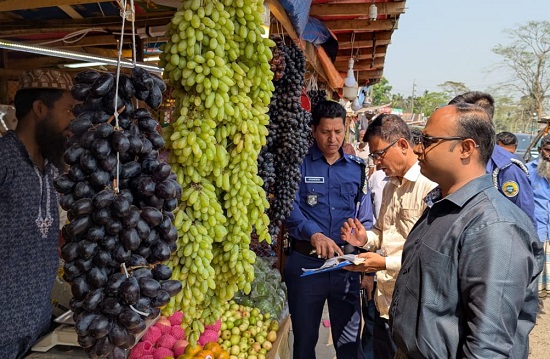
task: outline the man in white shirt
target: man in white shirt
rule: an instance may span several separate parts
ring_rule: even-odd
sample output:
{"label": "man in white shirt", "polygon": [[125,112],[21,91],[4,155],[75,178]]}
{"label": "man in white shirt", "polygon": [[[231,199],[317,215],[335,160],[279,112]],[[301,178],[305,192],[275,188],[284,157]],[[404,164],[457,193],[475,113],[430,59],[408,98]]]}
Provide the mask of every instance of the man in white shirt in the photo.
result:
{"label": "man in white shirt", "polygon": [[376,170],[368,179],[368,184],[371,191],[373,206],[374,224],[377,220],[378,219],[382,203],[383,190],[389,179],[383,170]]}
{"label": "man in white shirt", "polygon": [[377,117],[369,126],[365,135],[371,152],[369,156],[373,159],[377,168],[385,172],[389,179],[383,190],[380,211],[374,229],[366,231],[356,219],[349,219],[342,228],[342,238],[353,245],[365,247],[369,252],[358,255],[366,259],[363,264],[345,268],[352,271],[376,272],[377,287],[374,298],[378,313],[374,319],[374,352],[377,358],[394,358],[396,347],[391,338],[388,321],[391,301],[397,275],[401,267],[401,257],[404,243],[412,227],[420,217],[426,205],[422,198],[437,185],[421,174],[416,155],[413,151],[412,135],[408,126],[399,116],[383,114]]}
{"label": "man in white shirt", "polygon": [[364,135],[367,130],[361,130],[359,134],[359,141],[356,145],[355,152],[356,156],[364,160],[366,164],[366,175],[368,179],[375,171],[375,166],[373,160],[369,156],[369,148],[368,144],[364,139]]}

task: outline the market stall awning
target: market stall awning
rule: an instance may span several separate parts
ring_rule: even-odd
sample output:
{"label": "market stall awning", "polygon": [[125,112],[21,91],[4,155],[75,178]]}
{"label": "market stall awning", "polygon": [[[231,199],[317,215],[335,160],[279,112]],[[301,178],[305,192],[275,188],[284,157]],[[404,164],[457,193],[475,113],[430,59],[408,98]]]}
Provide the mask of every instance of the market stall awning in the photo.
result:
{"label": "market stall awning", "polygon": [[[383,74],[386,53],[400,16],[405,12],[405,1],[379,0],[294,0],[308,14],[300,14],[311,22],[315,21],[330,32],[337,41],[337,51],[333,57],[321,45],[304,40],[283,5],[293,0],[265,0],[272,13],[272,32],[279,31],[292,38],[303,50],[309,62],[310,70],[315,73],[333,89],[341,88],[350,56],[355,60],[354,70],[358,74],[359,86],[377,82]],[[0,39],[64,49],[105,57],[117,58],[117,44],[120,40],[122,1],[90,0],[45,0],[38,2],[30,0],[0,0]],[[176,0],[136,0],[135,27],[137,46],[144,51],[138,51],[136,60],[154,60],[159,52],[159,46],[165,41],[164,34],[167,25],[180,1]],[[0,60],[0,75],[4,77],[14,77],[24,69],[35,67],[59,67],[74,60],[31,56],[20,52],[4,50]],[[132,57],[131,36],[123,38],[123,57],[128,58]],[[375,19],[370,17],[369,12],[373,3],[377,9]],[[125,33],[131,33],[132,23],[126,20]]]}
{"label": "market stall awning", "polygon": [[[287,34],[304,48],[309,61],[316,72],[329,83],[331,88],[339,88],[343,86],[343,79],[348,69],[348,62],[351,56],[355,61],[354,68],[360,86],[375,83],[382,77],[387,49],[393,33],[397,28],[399,18],[405,11],[405,1],[381,0],[311,0],[306,25],[302,25],[306,20],[291,11],[298,9],[303,11],[303,5],[307,0],[301,2],[289,0],[266,0],[274,16],[282,25]],[[313,19],[319,24],[313,31],[321,31],[320,27],[325,27],[337,41],[337,52],[333,61],[328,62],[327,57],[323,52],[319,53],[322,46],[317,46],[317,54],[309,48],[311,44],[303,39],[301,32],[307,31],[307,27]],[[333,74],[340,73],[339,78]],[[372,6],[377,10],[372,12]]]}

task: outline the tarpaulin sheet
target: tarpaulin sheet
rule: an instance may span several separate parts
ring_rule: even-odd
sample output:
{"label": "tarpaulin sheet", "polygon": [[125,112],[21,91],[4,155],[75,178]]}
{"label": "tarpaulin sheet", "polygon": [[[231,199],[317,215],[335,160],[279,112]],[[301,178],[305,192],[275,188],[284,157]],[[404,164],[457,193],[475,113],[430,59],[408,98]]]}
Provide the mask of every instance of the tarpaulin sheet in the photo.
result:
{"label": "tarpaulin sheet", "polygon": [[307,22],[304,32],[301,36],[301,38],[315,45],[319,45],[326,42],[332,35],[326,26],[319,20],[315,18],[310,17]]}
{"label": "tarpaulin sheet", "polygon": [[302,37],[306,27],[308,21],[311,4],[311,0],[280,0],[281,5],[283,6],[287,13],[299,37]]}

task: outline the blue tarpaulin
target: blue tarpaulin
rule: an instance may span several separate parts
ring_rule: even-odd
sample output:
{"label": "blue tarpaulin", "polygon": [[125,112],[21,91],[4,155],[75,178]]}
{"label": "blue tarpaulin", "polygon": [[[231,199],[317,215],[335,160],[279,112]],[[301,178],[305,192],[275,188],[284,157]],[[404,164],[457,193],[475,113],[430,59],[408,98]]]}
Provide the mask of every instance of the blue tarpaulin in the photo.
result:
{"label": "blue tarpaulin", "polygon": [[326,26],[319,20],[315,18],[309,17],[306,25],[305,30],[301,37],[303,39],[315,45],[320,45],[328,40],[332,36],[330,32]]}
{"label": "blue tarpaulin", "polygon": [[299,37],[302,37],[306,27],[308,21],[311,4],[311,0],[281,0],[280,2],[286,11]]}

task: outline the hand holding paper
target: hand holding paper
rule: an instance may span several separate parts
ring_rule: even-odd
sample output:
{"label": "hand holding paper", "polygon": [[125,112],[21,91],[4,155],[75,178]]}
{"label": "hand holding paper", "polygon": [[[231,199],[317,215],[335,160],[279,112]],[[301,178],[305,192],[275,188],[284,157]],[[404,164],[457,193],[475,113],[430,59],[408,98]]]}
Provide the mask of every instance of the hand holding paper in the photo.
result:
{"label": "hand holding paper", "polygon": [[386,270],[386,263],[384,255],[383,257],[378,251],[376,252],[359,253],[358,258],[364,260],[360,263],[357,263],[357,265],[344,267],[344,269],[351,271],[358,272],[375,272],[381,270]]}
{"label": "hand holding paper", "polygon": [[303,272],[302,276],[307,276],[313,274],[325,272],[334,270],[342,268],[349,266],[357,265],[363,262],[365,258],[361,258],[357,255],[351,254],[346,254],[348,255],[343,255],[331,258],[325,261],[321,267],[317,268],[310,269],[302,268]]}

